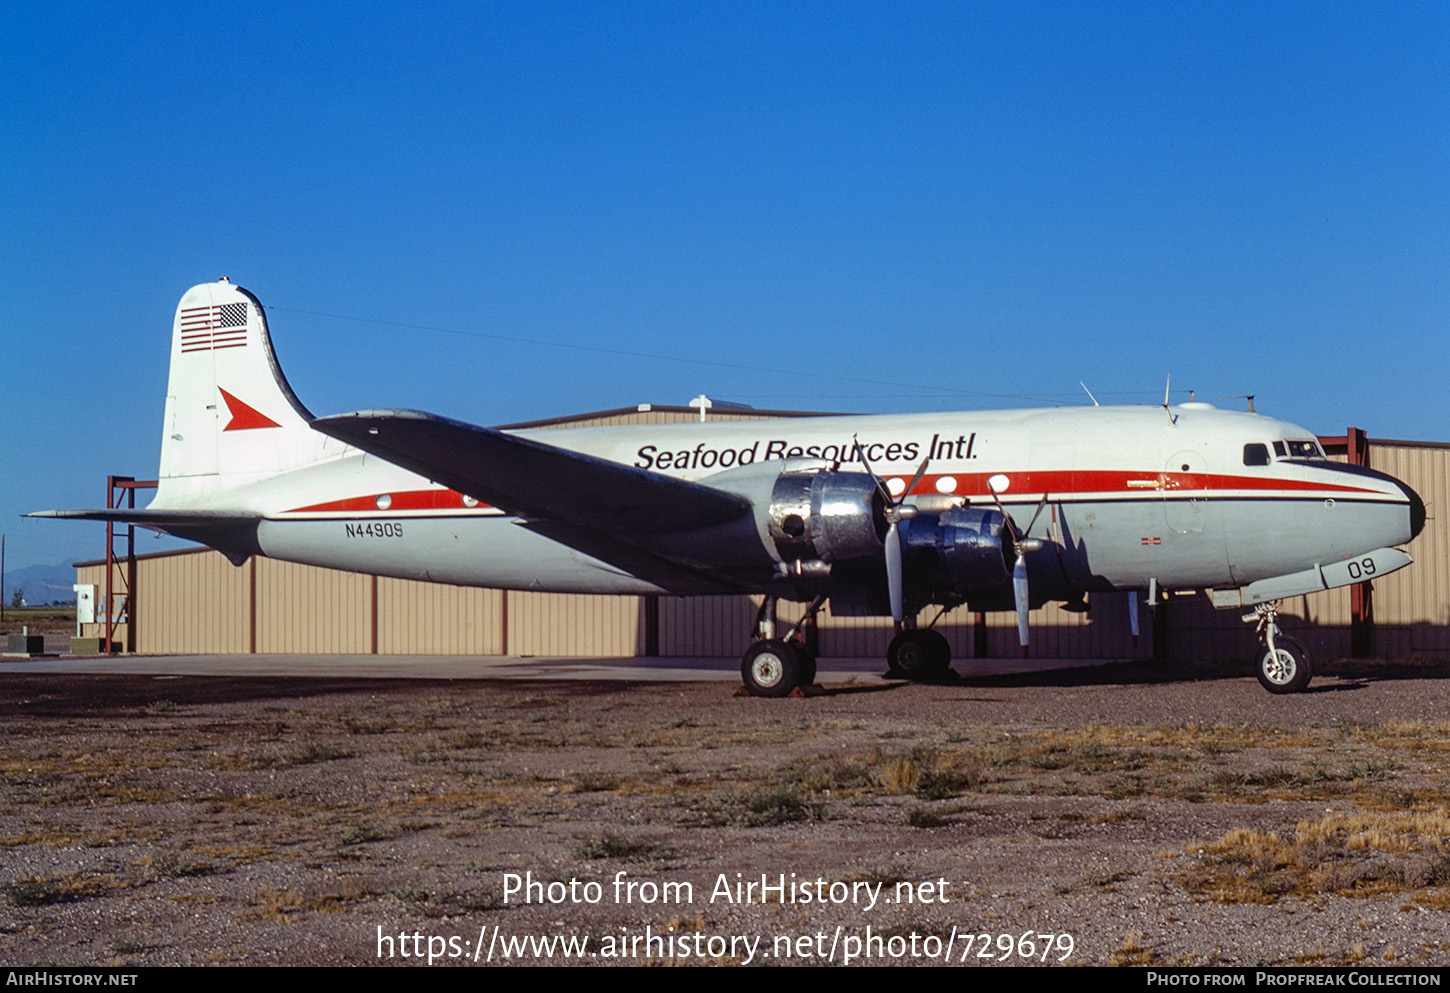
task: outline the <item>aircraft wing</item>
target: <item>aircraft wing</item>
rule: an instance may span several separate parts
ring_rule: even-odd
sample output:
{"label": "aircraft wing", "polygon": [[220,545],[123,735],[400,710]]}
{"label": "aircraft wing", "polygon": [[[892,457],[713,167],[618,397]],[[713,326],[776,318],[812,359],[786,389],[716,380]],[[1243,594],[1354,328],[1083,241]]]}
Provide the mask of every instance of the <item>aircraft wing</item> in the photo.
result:
{"label": "aircraft wing", "polygon": [[415,410],[372,410],[312,420],[316,430],[491,505],[520,516],[585,526],[611,535],[662,534],[703,528],[736,519],[750,511],[750,502],[737,495],[491,429]]}

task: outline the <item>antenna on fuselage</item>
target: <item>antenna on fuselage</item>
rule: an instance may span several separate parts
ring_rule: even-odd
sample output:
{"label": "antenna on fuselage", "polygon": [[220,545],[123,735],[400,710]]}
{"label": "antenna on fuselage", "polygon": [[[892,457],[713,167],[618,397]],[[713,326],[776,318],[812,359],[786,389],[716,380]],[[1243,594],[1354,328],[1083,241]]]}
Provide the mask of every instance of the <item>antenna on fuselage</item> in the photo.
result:
{"label": "antenna on fuselage", "polygon": [[1171,372],[1167,377],[1165,385],[1165,394],[1163,404],[1164,410],[1171,426],[1176,425],[1176,418],[1170,411],[1169,405],[1171,386]]}
{"label": "antenna on fuselage", "polygon": [[1081,380],[1080,385],[1084,390],[1092,401],[1094,406],[1100,406],[1099,403],[1091,392]]}
{"label": "antenna on fuselage", "polygon": [[1255,395],[1250,394],[1248,395],[1239,395],[1227,396],[1220,398],[1225,400],[1232,399],[1242,399],[1246,400],[1246,412],[1251,413],[1257,413],[1254,403]]}

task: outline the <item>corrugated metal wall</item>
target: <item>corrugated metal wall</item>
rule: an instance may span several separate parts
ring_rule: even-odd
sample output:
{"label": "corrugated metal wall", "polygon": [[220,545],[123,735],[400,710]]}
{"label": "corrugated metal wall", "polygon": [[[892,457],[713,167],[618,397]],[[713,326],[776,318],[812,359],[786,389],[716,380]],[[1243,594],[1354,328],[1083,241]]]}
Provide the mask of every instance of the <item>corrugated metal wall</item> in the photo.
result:
{"label": "corrugated metal wall", "polygon": [[268,559],[257,559],[255,651],[262,653],[365,653],[371,651],[371,577]]}
{"label": "corrugated metal wall", "polygon": [[505,595],[502,591],[439,585],[379,577],[377,606],[378,652],[382,654],[430,654],[493,655],[504,654],[502,618]]}
{"label": "corrugated metal wall", "polygon": [[[503,592],[362,576],[260,558],[235,568],[217,552],[201,550],[140,557],[136,598],[137,651],[149,653],[260,652],[629,656],[646,653],[652,640],[646,598]],[[1437,516],[1450,498],[1450,445],[1377,441],[1371,447],[1371,465],[1404,480],[1421,494],[1430,510],[1426,528],[1411,547],[1416,565],[1376,582],[1372,594],[1376,655],[1450,657],[1450,531]],[[1031,613],[1034,658],[1149,658],[1155,620],[1164,623],[1170,657],[1243,658],[1252,648],[1252,632],[1237,610],[1215,611],[1201,596],[1179,600],[1153,610],[1140,608],[1140,638],[1131,635],[1126,594],[1092,595],[1087,613],[1071,613],[1054,604]],[[664,656],[734,657],[746,649],[760,599],[745,597],[658,598],[657,652]],[[1323,659],[1350,654],[1350,591],[1336,590],[1284,603],[1281,624]],[[892,630],[888,619],[833,617],[827,608],[820,616],[819,646],[823,657],[881,657]],[[1008,612],[985,615],[985,657],[1017,657],[1015,618]],[[938,624],[957,658],[973,658],[976,639],[972,613],[958,609]],[[78,566],[78,581],[104,587],[104,563]],[[802,615],[800,604],[781,604],[780,619],[787,626]]]}
{"label": "corrugated metal wall", "polygon": [[644,651],[643,602],[641,597],[551,594],[509,592],[507,596],[508,620],[508,654],[521,655],[633,656]]}
{"label": "corrugated metal wall", "polygon": [[1416,564],[1375,583],[1373,604],[1376,654],[1388,657],[1419,655],[1438,658],[1450,657],[1450,527],[1446,519],[1450,501],[1450,446],[1407,442],[1375,442],[1371,450],[1371,466],[1403,480],[1420,494],[1427,506],[1428,518],[1424,530],[1410,547]]}

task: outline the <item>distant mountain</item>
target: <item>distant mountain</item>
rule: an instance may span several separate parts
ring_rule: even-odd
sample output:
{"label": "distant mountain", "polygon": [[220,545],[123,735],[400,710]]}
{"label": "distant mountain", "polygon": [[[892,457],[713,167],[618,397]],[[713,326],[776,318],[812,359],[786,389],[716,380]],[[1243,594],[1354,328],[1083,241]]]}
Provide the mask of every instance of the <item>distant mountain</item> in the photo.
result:
{"label": "distant mountain", "polygon": [[5,604],[9,605],[15,587],[21,588],[25,604],[33,606],[55,603],[74,603],[75,595],[72,587],[75,582],[76,571],[72,565],[67,563],[58,565],[39,565],[16,569],[6,569],[3,594]]}

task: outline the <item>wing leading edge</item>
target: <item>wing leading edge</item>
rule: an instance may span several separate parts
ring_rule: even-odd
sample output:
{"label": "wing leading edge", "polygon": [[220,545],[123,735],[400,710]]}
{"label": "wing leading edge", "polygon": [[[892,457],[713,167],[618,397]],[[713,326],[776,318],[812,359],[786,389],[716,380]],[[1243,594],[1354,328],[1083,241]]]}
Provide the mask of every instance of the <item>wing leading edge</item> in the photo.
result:
{"label": "wing leading edge", "polygon": [[312,420],[314,429],[479,500],[521,516],[582,526],[615,536],[658,535],[707,528],[740,518],[751,510],[749,501],[737,495],[491,429],[411,410],[371,410]]}

